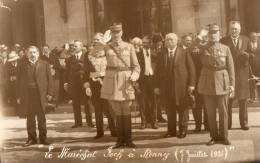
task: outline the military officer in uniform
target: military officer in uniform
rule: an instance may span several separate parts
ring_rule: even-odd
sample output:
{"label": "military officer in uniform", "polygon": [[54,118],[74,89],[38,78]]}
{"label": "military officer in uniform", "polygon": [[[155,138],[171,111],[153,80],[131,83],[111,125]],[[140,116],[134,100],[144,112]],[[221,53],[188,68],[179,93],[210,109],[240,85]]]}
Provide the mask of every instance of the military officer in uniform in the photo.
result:
{"label": "military officer in uniform", "polygon": [[[206,106],[209,126],[211,139],[206,145],[212,145],[219,141],[226,145],[230,145],[230,141],[228,139],[228,115],[227,111],[228,107],[228,100],[229,96],[233,96],[235,83],[234,66],[232,56],[229,47],[218,42],[220,38],[219,26],[215,24],[211,24],[209,28],[209,41],[208,46],[205,50],[203,55],[201,59],[202,65],[202,69],[200,75],[198,86],[198,92],[202,94],[204,98],[204,101]],[[218,108],[219,114],[219,128],[217,127],[216,114]]]}
{"label": "military officer in uniform", "polygon": [[193,116],[195,121],[195,127],[194,132],[199,132],[201,131],[202,123],[204,124],[204,128],[207,132],[208,130],[208,125],[207,120],[206,111],[202,95],[198,93],[197,84],[198,86],[198,78],[200,74],[202,66],[201,63],[201,56],[204,52],[205,47],[207,47],[208,46],[204,44],[203,37],[205,38],[205,35],[208,35],[208,30],[204,29],[201,29],[198,36],[195,38],[192,44],[188,49],[189,53],[191,56],[193,60],[195,67],[197,75],[196,80],[196,85],[194,94],[195,98],[195,105],[192,109]]}
{"label": "military officer in uniform", "polygon": [[107,66],[101,90],[101,98],[108,99],[116,116],[116,126],[118,134],[117,144],[113,148],[123,147],[121,146],[131,147],[135,147],[135,145],[132,141],[131,130],[131,111],[130,107],[132,104],[132,102],[135,98],[135,91],[133,86],[134,82],[138,80],[140,72],[140,68],[135,51],[134,47],[130,44],[123,41],[121,37],[123,33],[122,28],[122,24],[118,23],[114,23],[110,28],[111,32],[111,42],[106,46],[105,51],[107,59]]}
{"label": "military officer in uniform", "polygon": [[100,138],[104,136],[104,132],[103,130],[104,126],[103,119],[103,114],[105,114],[108,120],[108,126],[111,132],[111,136],[116,136],[115,126],[115,122],[110,111],[110,106],[107,100],[103,99],[100,98],[100,92],[103,82],[103,77],[104,77],[107,64],[107,62],[104,49],[105,44],[103,40],[103,34],[101,33],[96,33],[93,38],[93,48],[92,50],[88,52],[88,54],[86,58],[86,71],[87,81],[84,85],[87,91],[89,87],[91,89],[90,94],[92,103],[95,109],[95,117],[96,121],[97,135],[93,138],[96,139]]}

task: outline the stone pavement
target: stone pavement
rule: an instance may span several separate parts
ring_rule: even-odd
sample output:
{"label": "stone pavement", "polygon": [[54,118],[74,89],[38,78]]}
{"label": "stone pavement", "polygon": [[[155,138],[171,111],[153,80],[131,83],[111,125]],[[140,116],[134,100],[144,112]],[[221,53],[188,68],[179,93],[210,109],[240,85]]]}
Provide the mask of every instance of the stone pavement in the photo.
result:
{"label": "stone pavement", "polygon": [[[25,125],[26,123],[25,119],[20,119],[16,117],[2,117],[0,124],[2,129],[0,134],[1,140],[1,162],[4,163],[20,162],[25,163],[41,163],[50,162],[67,163],[71,162],[86,163],[104,162],[108,163],[135,162],[149,162],[153,163],[164,162],[228,162],[244,162],[256,160],[260,160],[260,107],[249,107],[249,119],[250,131],[244,131],[239,129],[238,114],[238,109],[234,107],[233,129],[229,131],[229,135],[232,145],[228,146],[218,144],[209,147],[204,144],[209,140],[209,135],[207,132],[193,133],[194,122],[190,113],[189,129],[189,133],[185,139],[171,138],[164,138],[159,137],[166,131],[166,124],[159,124],[160,128],[156,130],[151,129],[139,130],[140,117],[132,118],[133,126],[133,133],[134,141],[137,145],[137,149],[109,149],[117,139],[109,136],[109,131],[104,132],[106,136],[96,141],[92,138],[96,133],[95,129],[86,127],[74,129],[69,128],[74,124],[73,115],[67,105],[66,107],[57,108],[56,113],[46,114],[49,141],[53,144],[49,146],[35,145],[28,147],[23,147],[27,137]],[[107,121],[104,122],[107,126]]]}

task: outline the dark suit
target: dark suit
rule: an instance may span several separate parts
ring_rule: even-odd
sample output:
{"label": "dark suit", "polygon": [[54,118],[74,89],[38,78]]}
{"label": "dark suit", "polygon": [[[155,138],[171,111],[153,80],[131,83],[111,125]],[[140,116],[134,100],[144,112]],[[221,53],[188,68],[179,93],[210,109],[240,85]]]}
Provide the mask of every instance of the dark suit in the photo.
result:
{"label": "dark suit", "polygon": [[[100,97],[101,93],[101,88],[102,86],[100,82],[92,80],[92,76],[89,74],[93,73],[98,72],[94,67],[93,64],[104,64],[104,62],[102,62],[92,63],[89,58],[90,57],[86,57],[86,74],[87,80],[90,84],[90,86],[92,94],[91,99],[95,109],[95,115],[97,132],[97,136],[101,136],[104,135],[104,131],[103,130],[104,126],[103,119],[103,114],[105,114],[108,120],[108,123],[111,134],[113,137],[116,133],[115,128],[115,121],[111,113],[111,109],[109,104],[107,100],[103,99]],[[94,59],[98,60],[106,60],[106,59],[105,55],[104,57],[98,57]],[[102,75],[97,78],[100,78],[102,81],[104,77],[103,75]],[[99,67],[103,67],[101,66],[99,65]]]}
{"label": "dark suit", "polygon": [[205,45],[200,45],[198,41],[199,40],[195,40],[190,48],[187,49],[193,60],[196,70],[196,86],[194,95],[195,97],[195,106],[196,107],[192,108],[193,115],[195,122],[195,126],[196,126],[195,130],[201,130],[202,123],[202,119],[203,121],[205,130],[208,130],[207,116],[205,107],[203,97],[199,92],[198,94],[198,89],[197,87],[198,81],[201,71],[202,67],[201,58],[204,51],[206,47]]}
{"label": "dark suit", "polygon": [[[40,140],[43,141],[46,139],[47,130],[46,127],[45,110],[46,98],[47,95],[53,95],[53,82],[50,71],[50,66],[46,61],[39,60],[33,65],[27,60],[19,64],[18,71],[18,81],[17,98],[20,99],[22,108],[26,108],[25,109],[27,120],[27,125],[28,139],[36,141],[36,125],[35,116],[37,116],[39,135]],[[33,87],[31,84],[31,80],[29,80],[29,69],[33,68]]]}
{"label": "dark suit", "polygon": [[18,109],[17,98],[17,86],[18,82],[17,84],[18,72],[18,63],[15,65],[9,62],[7,65],[7,70],[8,86],[8,94],[9,100],[12,106],[15,108],[16,112],[19,116],[21,115]]}
{"label": "dark suit", "polygon": [[73,110],[74,114],[75,125],[78,126],[82,126],[81,105],[82,100],[83,100],[85,108],[86,117],[87,123],[89,126],[93,126],[91,109],[89,105],[89,99],[86,95],[85,93],[85,89],[83,88],[83,84],[85,83],[87,79],[86,74],[86,65],[85,67],[86,58],[84,57],[88,56],[84,53],[82,53],[81,57],[78,59],[76,59],[75,55],[74,55],[69,58],[68,59],[66,67],[67,66],[65,77],[65,83],[68,83],[69,89],[69,93],[72,99]]}
{"label": "dark suit", "polygon": [[180,112],[179,113],[179,128],[180,132],[188,130],[187,129],[188,113],[188,109],[185,108],[185,98],[188,93],[188,86],[195,86],[196,74],[194,64],[191,57],[183,48],[177,47],[175,52],[174,57],[170,57],[167,49],[164,49],[160,55],[157,66],[155,74],[155,88],[159,88],[161,97],[165,104],[167,114],[168,122],[168,135],[176,135],[176,111]]}
{"label": "dark suit", "polygon": [[[259,42],[256,42],[257,47],[253,47],[252,43],[250,42],[248,51],[250,54],[250,62],[252,74],[256,76],[256,77],[260,77],[260,46]],[[258,99],[259,97],[259,89],[257,87],[256,82],[257,81],[253,80],[248,81],[250,82],[250,99],[255,100],[256,96],[256,92],[257,90]]]}
{"label": "dark suit", "polygon": [[[141,99],[139,99],[141,102],[141,108],[144,108],[140,110],[142,116],[144,113],[144,117],[142,119],[142,123],[151,123],[152,125],[156,123],[156,116],[155,99],[153,91],[154,89],[154,74],[145,74],[145,69],[147,68],[145,63],[145,59],[143,51],[143,49],[140,49],[142,50],[138,53],[137,54],[138,61],[141,69],[140,74],[140,76],[138,82],[140,86],[141,94]],[[151,61],[151,63],[150,61],[152,71],[154,71],[155,61],[156,63],[156,57],[153,53],[151,49],[150,50],[150,54],[148,54],[146,55],[150,55]]]}
{"label": "dark suit", "polygon": [[[221,43],[225,44],[226,45],[230,48],[234,63],[235,71],[235,98],[238,100],[239,104],[239,114],[240,124],[242,128],[247,127],[248,123],[247,98],[248,100],[250,92],[248,79],[250,76],[250,72],[249,55],[242,52],[247,51],[248,51],[249,40],[247,37],[243,36],[239,36],[237,45],[235,46],[230,36],[228,36],[221,39]],[[229,129],[231,128],[232,124],[232,109],[233,99],[229,99],[229,108],[228,112],[229,118]]]}
{"label": "dark suit", "polygon": [[8,82],[7,73],[7,61],[4,63],[1,59],[0,61],[0,78],[1,76],[0,85],[1,100],[3,103],[3,105],[7,105],[8,101],[8,95],[7,86]]}

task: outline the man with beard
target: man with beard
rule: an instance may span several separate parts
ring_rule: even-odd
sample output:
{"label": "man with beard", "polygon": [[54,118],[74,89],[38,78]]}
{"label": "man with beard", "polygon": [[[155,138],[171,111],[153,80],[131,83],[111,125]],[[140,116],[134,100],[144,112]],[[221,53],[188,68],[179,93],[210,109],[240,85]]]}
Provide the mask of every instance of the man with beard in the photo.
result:
{"label": "man with beard", "polygon": [[36,125],[35,116],[37,116],[38,127],[39,133],[39,138],[40,144],[47,145],[49,144],[47,140],[47,134],[45,112],[45,108],[46,98],[49,102],[52,98],[53,94],[53,79],[51,75],[50,65],[45,61],[39,59],[39,52],[38,48],[34,46],[30,46],[27,50],[27,60],[23,62],[18,69],[18,92],[17,103],[22,105],[26,109],[27,127],[28,139],[25,145],[27,146],[36,144],[37,142]]}

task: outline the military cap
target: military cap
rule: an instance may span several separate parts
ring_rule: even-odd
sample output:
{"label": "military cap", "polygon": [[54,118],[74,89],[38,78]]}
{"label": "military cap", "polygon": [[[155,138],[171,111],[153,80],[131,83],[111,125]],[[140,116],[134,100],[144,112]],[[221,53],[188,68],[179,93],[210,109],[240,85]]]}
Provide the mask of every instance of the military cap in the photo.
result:
{"label": "military cap", "polygon": [[69,43],[69,45],[74,45],[75,41],[76,40],[70,40]]}
{"label": "military cap", "polygon": [[113,32],[117,32],[122,31],[122,23],[112,23],[112,25],[108,28]]}
{"label": "military cap", "polygon": [[220,30],[219,26],[216,24],[211,24],[209,27],[209,32],[212,33],[216,32]]}

